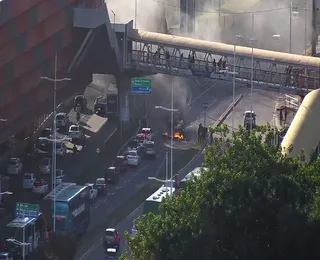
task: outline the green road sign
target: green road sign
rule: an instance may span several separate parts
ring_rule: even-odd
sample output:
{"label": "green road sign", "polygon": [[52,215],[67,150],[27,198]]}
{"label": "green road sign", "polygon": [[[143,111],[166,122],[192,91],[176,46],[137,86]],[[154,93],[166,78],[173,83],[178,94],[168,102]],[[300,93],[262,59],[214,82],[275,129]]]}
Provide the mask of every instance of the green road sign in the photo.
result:
{"label": "green road sign", "polygon": [[131,89],[133,94],[148,95],[150,95],[152,91],[151,84],[152,86],[152,82],[151,79],[145,78],[133,78],[131,81]]}
{"label": "green road sign", "polygon": [[35,218],[39,216],[40,211],[40,207],[38,204],[20,203],[20,202],[16,204],[16,216],[19,217],[30,217]]}

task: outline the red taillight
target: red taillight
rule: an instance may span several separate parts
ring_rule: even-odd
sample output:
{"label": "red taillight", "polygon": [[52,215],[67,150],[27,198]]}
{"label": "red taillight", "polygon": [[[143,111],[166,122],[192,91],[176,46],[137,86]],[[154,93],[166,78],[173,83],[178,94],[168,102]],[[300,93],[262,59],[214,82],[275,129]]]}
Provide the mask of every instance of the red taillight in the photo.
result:
{"label": "red taillight", "polygon": [[52,235],[54,233],[51,231],[49,231],[49,235]]}
{"label": "red taillight", "polygon": [[56,217],[57,222],[58,221],[61,221],[63,219],[59,217]]}

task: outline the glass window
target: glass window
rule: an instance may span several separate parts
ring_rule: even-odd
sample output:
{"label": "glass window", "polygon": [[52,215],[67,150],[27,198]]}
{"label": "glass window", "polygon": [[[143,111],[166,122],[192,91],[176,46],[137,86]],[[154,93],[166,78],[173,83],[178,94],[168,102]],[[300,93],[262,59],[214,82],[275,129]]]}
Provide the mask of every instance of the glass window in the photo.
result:
{"label": "glass window", "polygon": [[14,75],[14,70],[13,63],[11,62],[7,63],[6,63],[4,67],[3,74],[4,72],[4,78],[3,76],[5,84],[8,84],[12,79]]}
{"label": "glass window", "polygon": [[29,23],[31,27],[33,27],[37,25],[38,23],[38,6],[33,6],[33,7],[29,9]]}
{"label": "glass window", "polygon": [[41,43],[37,45],[34,50],[34,54],[35,64],[38,65],[42,62],[44,55],[44,51],[43,46]]}
{"label": "glass window", "polygon": [[26,36],[27,35],[23,34],[19,36],[17,40],[17,50],[18,54],[20,54],[24,52],[26,47]]}

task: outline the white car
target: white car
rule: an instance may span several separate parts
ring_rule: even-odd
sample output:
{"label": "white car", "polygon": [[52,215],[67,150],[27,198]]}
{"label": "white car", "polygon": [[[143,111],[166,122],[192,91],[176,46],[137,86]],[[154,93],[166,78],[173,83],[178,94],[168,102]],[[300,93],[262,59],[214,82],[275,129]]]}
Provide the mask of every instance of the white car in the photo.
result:
{"label": "white car", "polygon": [[49,187],[47,183],[43,180],[39,180],[35,182],[32,189],[32,192],[38,194],[44,194],[48,193],[49,189]]}
{"label": "white car", "polygon": [[64,171],[61,169],[57,169],[55,170],[56,176],[56,185],[60,184],[63,180],[64,176]]}
{"label": "white car", "polygon": [[85,186],[88,186],[90,191],[90,200],[95,200],[97,197],[98,190],[95,188],[95,184],[93,183],[86,183]]}
{"label": "white car", "polygon": [[57,142],[56,145],[56,155],[61,156],[65,155],[67,153],[67,149],[64,143],[60,142]]}
{"label": "white car", "polygon": [[82,137],[82,132],[80,126],[76,125],[71,125],[69,129],[69,130],[68,134],[70,138],[75,139],[81,139]]}
{"label": "white car", "polygon": [[46,174],[50,174],[52,166],[51,158],[43,158],[40,163],[39,168],[40,172]]}
{"label": "white car", "polygon": [[36,180],[35,174],[31,173],[25,173],[24,175],[23,184],[23,188],[26,189],[32,189],[33,186]]}
{"label": "white car", "polygon": [[10,174],[15,175],[19,175],[21,173],[23,165],[22,164],[21,160],[18,158],[10,158],[9,162],[8,163],[7,172]]}
{"label": "white car", "polygon": [[137,150],[130,150],[129,152],[128,150],[127,159],[127,164],[131,166],[138,166],[140,163],[140,157]]}

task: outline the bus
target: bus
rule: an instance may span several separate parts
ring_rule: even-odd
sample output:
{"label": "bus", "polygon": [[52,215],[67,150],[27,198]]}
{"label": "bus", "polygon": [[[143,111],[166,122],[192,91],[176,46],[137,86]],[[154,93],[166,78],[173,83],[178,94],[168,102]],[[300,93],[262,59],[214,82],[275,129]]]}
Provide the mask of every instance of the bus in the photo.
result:
{"label": "bus", "polygon": [[37,218],[25,217],[20,217],[22,216],[17,217],[5,226],[5,232],[4,230],[5,236],[4,247],[5,251],[10,253],[15,258],[20,258],[27,257],[30,253],[38,248],[44,240],[44,229],[45,225],[41,213]]}
{"label": "bus", "polygon": [[[173,187],[169,187],[162,185],[159,189],[146,199],[143,205],[143,214],[147,214],[151,212],[152,213],[156,215],[160,213],[159,210],[159,206],[161,202],[164,198],[170,198],[171,194],[173,196],[175,192],[175,188]],[[173,185],[173,182],[171,182],[171,185]]]}
{"label": "bus", "polygon": [[202,167],[197,167],[190,172],[181,180],[179,184],[179,188],[184,189],[185,189],[187,185],[187,181],[191,179],[193,175],[196,178],[200,176],[201,176],[203,170],[204,171],[208,171],[208,168]]}
{"label": "bus", "polygon": [[[42,211],[46,213],[46,219],[51,219],[51,225],[52,227],[53,218],[55,217],[55,224],[56,222],[55,230],[65,232],[71,232],[76,235],[80,235],[86,232],[90,222],[90,194],[89,187],[87,186],[76,185],[76,183],[71,183],[61,182],[57,187],[44,197],[42,205]],[[55,200],[56,208],[55,216],[53,214],[53,203]]]}

